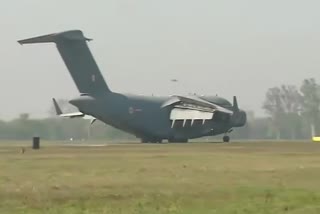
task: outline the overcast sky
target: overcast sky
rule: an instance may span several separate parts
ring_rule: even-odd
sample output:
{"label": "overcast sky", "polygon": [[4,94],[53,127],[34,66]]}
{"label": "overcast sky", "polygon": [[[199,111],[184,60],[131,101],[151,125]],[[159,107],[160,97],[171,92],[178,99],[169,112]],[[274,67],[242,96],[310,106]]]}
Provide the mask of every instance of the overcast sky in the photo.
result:
{"label": "overcast sky", "polygon": [[[208,95],[218,94],[231,100],[233,95],[237,95],[242,108],[254,110],[259,114],[263,112],[260,107],[267,89],[284,83],[299,85],[304,78],[314,77],[319,80],[320,70],[320,0],[314,0],[183,0],[97,0],[93,1],[69,0],[46,1],[42,0],[8,0],[1,3],[0,12],[1,40],[0,59],[1,119],[10,119],[23,112],[30,113],[32,117],[45,117],[51,104],[51,98],[71,98],[79,94],[56,49],[53,44],[21,46],[15,41],[33,36],[73,29],[81,29],[87,37],[94,39],[89,45],[108,84],[113,91],[146,94],[157,94],[162,95],[193,92]],[[178,83],[169,82],[174,78],[179,79]]]}

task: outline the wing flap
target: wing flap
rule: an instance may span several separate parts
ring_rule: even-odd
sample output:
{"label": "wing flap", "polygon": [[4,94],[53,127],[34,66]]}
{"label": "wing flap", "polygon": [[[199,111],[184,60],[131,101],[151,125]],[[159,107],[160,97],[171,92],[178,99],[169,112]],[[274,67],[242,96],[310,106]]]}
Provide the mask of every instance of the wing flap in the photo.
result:
{"label": "wing flap", "polygon": [[212,119],[214,113],[212,112],[206,112],[195,110],[187,109],[173,108],[170,114],[170,120],[208,120]]}

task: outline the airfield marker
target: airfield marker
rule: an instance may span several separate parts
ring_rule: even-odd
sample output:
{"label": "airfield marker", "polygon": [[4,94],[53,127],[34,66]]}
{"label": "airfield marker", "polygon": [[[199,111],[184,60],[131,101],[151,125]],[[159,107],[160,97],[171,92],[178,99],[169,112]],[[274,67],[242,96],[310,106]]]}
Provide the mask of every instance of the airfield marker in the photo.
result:
{"label": "airfield marker", "polygon": [[315,135],[312,139],[313,142],[320,142],[320,137],[316,136]]}
{"label": "airfield marker", "polygon": [[41,149],[40,148],[40,137],[33,137],[33,147],[31,147],[35,150]]}

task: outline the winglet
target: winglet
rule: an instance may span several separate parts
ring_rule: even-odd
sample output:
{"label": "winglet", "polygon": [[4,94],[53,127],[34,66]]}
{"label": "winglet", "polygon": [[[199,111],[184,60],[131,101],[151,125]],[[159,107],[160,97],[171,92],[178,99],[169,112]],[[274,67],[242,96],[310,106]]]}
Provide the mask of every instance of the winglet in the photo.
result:
{"label": "winglet", "polygon": [[53,102],[55,109],[57,115],[59,115],[63,114],[62,111],[57,102],[55,99],[56,98],[51,99],[53,100]]}

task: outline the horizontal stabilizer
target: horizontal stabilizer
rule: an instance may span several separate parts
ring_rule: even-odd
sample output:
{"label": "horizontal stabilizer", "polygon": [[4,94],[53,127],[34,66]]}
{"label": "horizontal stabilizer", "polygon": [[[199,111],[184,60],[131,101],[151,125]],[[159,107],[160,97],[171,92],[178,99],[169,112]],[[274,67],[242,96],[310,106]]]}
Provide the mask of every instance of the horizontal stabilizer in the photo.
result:
{"label": "horizontal stabilizer", "polygon": [[56,98],[51,99],[53,100],[54,108],[55,106],[56,115],[60,116],[61,117],[75,118],[76,117],[83,117],[86,115],[81,112],[67,113],[64,114],[61,109],[56,100],[54,99]]}
{"label": "horizontal stabilizer", "polygon": [[62,111],[57,102],[55,99],[56,98],[51,99],[53,100],[54,107],[57,115],[61,115],[62,113]]}
{"label": "horizontal stabilizer", "polygon": [[18,43],[22,45],[24,44],[43,43],[47,43],[56,42],[60,39],[72,40],[83,41],[90,41],[93,39],[89,39],[85,37],[84,37],[83,33],[79,30],[70,30],[72,31],[67,31],[59,33],[49,34],[41,36],[29,38],[27,39],[19,40]]}
{"label": "horizontal stabilizer", "polygon": [[69,113],[61,114],[58,116],[63,117],[73,118],[78,117],[83,117],[86,115],[81,112],[72,112],[74,113]]}

